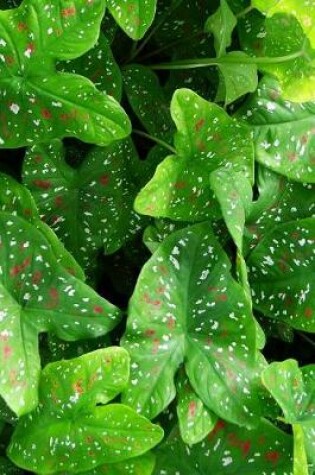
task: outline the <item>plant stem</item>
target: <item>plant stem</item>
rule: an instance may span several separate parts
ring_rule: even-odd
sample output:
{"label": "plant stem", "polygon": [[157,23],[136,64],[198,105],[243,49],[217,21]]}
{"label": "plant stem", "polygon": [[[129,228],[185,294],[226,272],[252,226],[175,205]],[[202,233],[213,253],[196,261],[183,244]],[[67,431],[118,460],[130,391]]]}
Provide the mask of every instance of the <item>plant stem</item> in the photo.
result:
{"label": "plant stem", "polygon": [[146,133],[142,131],[137,129],[133,129],[133,133],[155,142],[156,143],[160,145],[169,151],[173,154],[177,154],[176,149],[164,141],[158,138]]}
{"label": "plant stem", "polygon": [[310,338],[302,332],[299,331],[298,333],[300,337],[304,339],[306,341],[311,345],[314,347],[315,347],[315,342]]}
{"label": "plant stem", "polygon": [[223,64],[276,64],[291,61],[300,57],[304,56],[304,50],[299,51],[285,56],[275,57],[256,57],[231,55],[227,55],[219,58],[205,58],[181,60],[176,61],[168,63],[163,63],[155,65],[150,65],[151,69],[156,70],[171,70],[190,69],[206,67]]}
{"label": "plant stem", "polygon": [[161,18],[151,30],[146,37],[141,43],[138,48],[135,49],[132,53],[129,59],[129,62],[139,55],[139,54],[145,47],[152,37],[164,23],[168,16],[170,16],[173,12],[182,2],[182,0],[176,0],[173,5],[166,10],[164,14]]}
{"label": "plant stem", "polygon": [[237,17],[235,18],[240,18],[244,16],[248,13],[252,11],[255,8],[251,5],[247,7],[240,12],[235,15]]}

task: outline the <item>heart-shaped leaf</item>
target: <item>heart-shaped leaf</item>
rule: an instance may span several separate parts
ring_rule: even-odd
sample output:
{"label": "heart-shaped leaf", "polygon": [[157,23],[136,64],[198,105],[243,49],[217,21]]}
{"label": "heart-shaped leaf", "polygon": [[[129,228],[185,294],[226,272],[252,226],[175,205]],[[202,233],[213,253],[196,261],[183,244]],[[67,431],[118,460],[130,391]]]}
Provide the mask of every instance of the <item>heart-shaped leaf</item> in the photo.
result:
{"label": "heart-shaped leaf", "polygon": [[218,168],[223,167],[231,171],[241,172],[252,181],[253,173],[253,148],[249,129],[241,123],[233,119],[220,107],[203,99],[191,90],[181,89],[174,93],[171,105],[171,113],[178,130],[175,139],[177,155],[169,156],[158,166],[155,174],[152,179],[141,191],[135,201],[135,209],[140,213],[158,217],[166,217],[177,220],[195,221],[219,217],[216,200],[209,184],[209,174]]}
{"label": "heart-shaped leaf", "polygon": [[[174,232],[164,241],[143,268],[130,302],[126,333],[121,344],[131,353],[131,383],[124,395],[124,401],[151,419],[159,414],[175,397],[174,375],[183,361],[190,382],[197,395],[207,407],[226,419],[250,426],[254,421],[258,398],[254,372],[257,368],[256,355],[256,330],[249,304],[243,289],[230,275],[231,264],[214,236],[208,223],[203,223]],[[237,391],[238,398],[233,397]]]}
{"label": "heart-shaped leaf", "polygon": [[0,71],[1,99],[5,105],[2,109],[0,124],[0,147],[10,148],[19,147],[46,140],[71,136],[78,136],[81,140],[102,145],[124,137],[130,133],[129,119],[116,101],[97,90],[87,78],[71,74],[59,73],[55,71],[55,60],[74,59],[89,50],[97,41],[100,25],[105,9],[105,2],[101,0],[90,2],[79,0],[74,5],[65,0],[53,0],[44,8],[41,0],[25,0],[20,7],[10,10],[0,11]]}
{"label": "heart-shaped leaf", "polygon": [[104,405],[118,394],[126,386],[129,375],[129,357],[125,349],[112,347],[86,354],[78,358],[49,364],[42,372],[39,389],[39,405],[34,412],[21,418],[14,432],[8,451],[9,456],[18,466],[44,474],[51,474],[65,470],[76,473],[89,470],[92,464],[96,467],[105,463],[116,463],[143,454],[157,444],[164,435],[161,428],[152,424],[129,407],[118,404]]}
{"label": "heart-shaped leaf", "polygon": [[252,289],[254,307],[267,316],[284,322],[295,328],[307,331],[315,331],[314,307],[315,303],[315,283],[313,278],[315,269],[315,242],[314,238],[315,218],[307,218],[281,224],[267,233],[252,252],[247,262],[249,270],[249,279]]}
{"label": "heart-shaped leaf", "polygon": [[141,164],[131,140],[119,141],[105,148],[95,147],[90,150],[79,168],[74,169],[67,164],[63,144],[58,139],[49,143],[34,146],[28,150],[24,165],[24,181],[34,197],[45,222],[50,225],[68,249],[87,270],[93,268],[94,262],[97,253],[103,246],[105,253],[112,253],[119,249],[126,240],[140,229],[140,218],[133,210],[133,201],[138,190],[134,170]]}
{"label": "heart-shaped leaf", "polygon": [[315,16],[315,4],[306,0],[252,0],[252,4],[253,6],[269,16],[271,16],[277,13],[286,13],[290,15],[294,15],[299,21],[305,33],[309,39],[312,46],[315,50],[315,26],[314,22]]}
{"label": "heart-shaped leaf", "polygon": [[216,12],[207,19],[205,26],[205,31],[212,33],[214,36],[214,43],[217,56],[219,57],[226,53],[226,49],[231,45],[232,39],[232,34],[235,27],[237,23],[237,19],[230,8],[228,3],[224,0],[220,0],[220,5]]}
{"label": "heart-shaped leaf", "polygon": [[282,99],[279,85],[275,79],[267,77],[261,82],[257,91],[245,104],[237,114],[244,119],[252,126],[254,132],[255,156],[258,161],[269,168],[290,178],[295,181],[315,183],[315,133],[315,102],[296,104]]}
{"label": "heart-shaped leaf", "polygon": [[126,2],[125,0],[108,0],[107,2],[109,10],[119,25],[125,32],[130,37],[135,40],[141,39],[151,25],[155,16],[157,0],[134,0]]}
{"label": "heart-shaped leaf", "polygon": [[92,289],[69,273],[58,263],[50,241],[33,225],[16,215],[1,211],[0,216],[0,272],[0,297],[1,301],[0,324],[0,352],[2,359],[0,374],[0,393],[10,407],[19,415],[31,410],[37,405],[37,389],[40,367],[38,348],[38,333],[49,331],[66,340],[84,339],[106,334],[118,323],[120,316],[118,309],[102,298]]}
{"label": "heart-shaped leaf", "polygon": [[292,474],[292,438],[288,435],[266,421],[261,421],[255,430],[247,430],[219,420],[213,430],[204,441],[191,447],[185,445],[181,439],[177,429],[172,432],[166,442],[156,450],[157,458],[157,465],[153,475],[176,475],[180,473],[192,475],[233,475],[240,474],[252,475],[256,474],[277,475]]}
{"label": "heart-shaped leaf", "polygon": [[272,363],[263,371],[262,376],[263,383],[270,392],[281,408],[286,422],[293,425],[293,429],[295,446],[295,452],[302,455],[300,459],[296,461],[295,474],[304,473],[308,474],[306,459],[303,464],[303,453],[305,447],[312,462],[315,463],[314,449],[315,441],[315,364],[305,368],[306,378],[303,374],[303,369],[299,369],[297,362],[291,359],[278,363]]}
{"label": "heart-shaped leaf", "polygon": [[255,11],[239,21],[239,35],[242,47],[245,52],[259,58],[257,64],[260,70],[273,75],[278,79],[281,87],[284,99],[299,102],[311,101],[315,99],[315,70],[314,66],[315,50],[311,48],[308,40],[305,35],[301,26],[294,16],[285,14],[278,14],[267,18]]}

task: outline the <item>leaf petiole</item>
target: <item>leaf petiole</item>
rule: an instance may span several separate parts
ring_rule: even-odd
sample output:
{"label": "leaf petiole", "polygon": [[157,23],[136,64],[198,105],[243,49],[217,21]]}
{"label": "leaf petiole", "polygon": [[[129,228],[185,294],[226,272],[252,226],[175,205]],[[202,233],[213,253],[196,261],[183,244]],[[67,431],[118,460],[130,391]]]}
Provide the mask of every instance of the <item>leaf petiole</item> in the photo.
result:
{"label": "leaf petiole", "polygon": [[164,141],[158,138],[146,133],[142,131],[137,129],[133,129],[133,133],[148,139],[155,142],[163,147],[169,151],[173,154],[175,154],[177,153],[175,148],[168,144]]}

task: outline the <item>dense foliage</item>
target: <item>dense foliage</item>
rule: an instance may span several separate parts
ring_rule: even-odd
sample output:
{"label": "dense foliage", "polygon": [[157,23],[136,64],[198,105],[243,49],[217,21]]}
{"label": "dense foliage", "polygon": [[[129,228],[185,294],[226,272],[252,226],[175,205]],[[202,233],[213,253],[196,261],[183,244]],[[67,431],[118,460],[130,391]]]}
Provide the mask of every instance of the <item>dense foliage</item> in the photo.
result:
{"label": "dense foliage", "polygon": [[28,473],[66,475],[311,475],[315,473],[315,278],[315,3],[307,0],[55,0],[0,0],[0,474],[7,475]]}

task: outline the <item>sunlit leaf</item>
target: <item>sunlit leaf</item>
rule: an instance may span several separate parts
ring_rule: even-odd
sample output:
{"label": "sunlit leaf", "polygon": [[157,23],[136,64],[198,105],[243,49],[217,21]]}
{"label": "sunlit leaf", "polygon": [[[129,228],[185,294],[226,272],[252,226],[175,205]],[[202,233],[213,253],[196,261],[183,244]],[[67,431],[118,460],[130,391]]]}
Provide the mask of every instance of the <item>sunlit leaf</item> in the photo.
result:
{"label": "sunlit leaf", "polygon": [[151,25],[155,15],[157,0],[134,0],[126,2],[125,0],[108,0],[107,2],[109,10],[117,22],[127,35],[136,40],[141,39]]}

